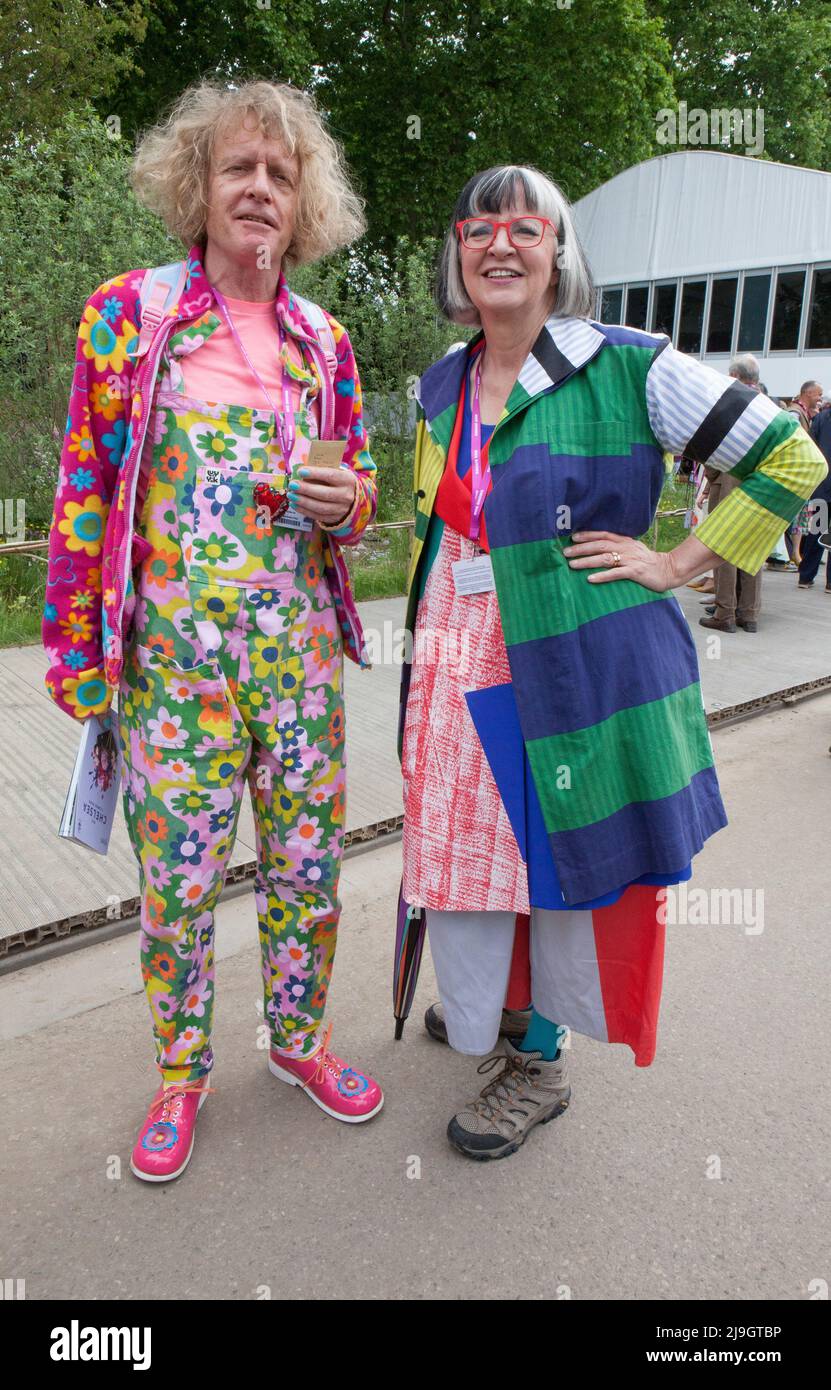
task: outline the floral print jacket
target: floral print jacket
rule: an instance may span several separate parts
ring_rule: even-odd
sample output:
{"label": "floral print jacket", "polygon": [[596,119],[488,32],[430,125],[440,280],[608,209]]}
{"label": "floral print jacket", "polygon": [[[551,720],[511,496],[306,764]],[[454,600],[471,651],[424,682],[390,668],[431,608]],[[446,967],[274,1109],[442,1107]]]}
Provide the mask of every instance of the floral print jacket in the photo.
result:
{"label": "floral print jacket", "polygon": [[[107,711],[118,684],[134,606],[132,570],[146,552],[147,542],[134,531],[134,513],[141,455],[161,356],[172,331],[204,322],[206,329],[216,325],[215,301],[198,246],[188,256],[188,276],[178,304],[172,307],[146,358],[134,360],[141,320],[140,292],[145,270],[133,270],[104,283],[86,302],[78,334],[75,367],[49,539],[48,569],[42,635],[49,662],[45,685],[56,703],[78,720]],[[347,653],[361,666],[368,666],[362,630],[340,546],[355,544],[375,515],[377,503],[376,471],[363,422],[361,386],[347,331],[327,313],[336,344],[337,366],[332,384],[324,350],[281,271],[276,296],[276,313],[285,330],[301,341],[323,383],[321,437],[348,440],[344,461],[357,477],[356,502],[342,524],[325,530],[328,576]]]}

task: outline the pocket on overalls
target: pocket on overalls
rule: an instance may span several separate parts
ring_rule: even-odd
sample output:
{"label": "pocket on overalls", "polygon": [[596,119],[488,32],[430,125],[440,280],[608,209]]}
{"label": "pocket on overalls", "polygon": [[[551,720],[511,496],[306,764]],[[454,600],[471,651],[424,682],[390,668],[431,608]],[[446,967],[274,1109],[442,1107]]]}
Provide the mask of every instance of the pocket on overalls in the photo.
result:
{"label": "pocket on overalls", "polygon": [[203,464],[197,467],[193,495],[193,529],[189,571],[191,579],[199,583],[223,584],[244,587],[260,587],[272,584],[279,562],[275,546],[287,533],[272,516],[268,506],[257,502],[256,489],[262,485],[271,490],[272,496],[285,494],[288,476],[283,472],[263,473],[244,468]]}
{"label": "pocket on overalls", "polygon": [[218,664],[207,661],[186,669],[158,649],[135,644],[128,655],[124,670],[122,707],[126,719],[138,725],[143,739],[147,744],[172,751],[185,750],[202,754],[234,747],[236,715],[227,682]]}

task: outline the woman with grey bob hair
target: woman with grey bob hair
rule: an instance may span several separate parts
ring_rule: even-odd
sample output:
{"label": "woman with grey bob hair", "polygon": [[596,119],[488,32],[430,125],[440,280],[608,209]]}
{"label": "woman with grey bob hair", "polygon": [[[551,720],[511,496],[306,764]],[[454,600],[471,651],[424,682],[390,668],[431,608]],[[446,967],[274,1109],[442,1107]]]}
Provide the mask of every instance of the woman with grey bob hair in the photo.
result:
{"label": "woman with grey bob hair", "polygon": [[[695,644],[672,590],[724,561],[757,573],[775,541],[826,472],[824,460],[797,422],[759,393],[675,350],[667,337],[592,321],[592,278],[562,191],[538,169],[504,165],[473,176],[459,196],[443,249],[436,290],[439,307],[452,321],[481,329],[468,344],[430,365],[419,380],[414,484],[416,511],[406,624],[412,660],[403,665],[400,735],[404,799],[402,898],[410,918],[425,917],[441,1002],[426,1011],[427,1031],[465,1054],[483,1056],[504,1036],[505,1046],[479,1068],[497,1073],[447,1125],[450,1144],[472,1160],[497,1159],[515,1152],[534,1128],[563,1113],[570,1101],[566,1044],[572,1030],[632,1048],[636,1066],[650,1066],[655,1054],[669,886],[690,878],[692,857],[726,823],[703,706]],[[736,478],[738,484],[715,512],[671,551],[656,553],[636,538],[649,532],[664,484],[664,452],[687,453]],[[514,947],[526,935],[524,972]]]}
{"label": "woman with grey bob hair", "polygon": [[468,295],[464,283],[461,263],[462,247],[456,232],[456,224],[464,219],[504,207],[514,188],[521,189],[526,207],[549,219],[560,231],[557,241],[557,265],[560,271],[556,297],[552,311],[555,316],[588,318],[593,310],[595,293],[589,266],[575,230],[568,202],[558,185],[536,168],[509,165],[491,169],[471,180],[465,187],[457,203],[451,225],[444,242],[436,283],[435,298],[441,313],[453,322],[481,327],[479,311]]}

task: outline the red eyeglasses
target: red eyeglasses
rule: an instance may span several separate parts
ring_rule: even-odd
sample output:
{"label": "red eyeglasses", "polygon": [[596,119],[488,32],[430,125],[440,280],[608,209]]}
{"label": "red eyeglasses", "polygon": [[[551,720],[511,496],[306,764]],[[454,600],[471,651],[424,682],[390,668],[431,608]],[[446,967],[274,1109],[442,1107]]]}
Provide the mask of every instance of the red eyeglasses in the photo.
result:
{"label": "red eyeglasses", "polygon": [[518,249],[525,249],[536,246],[542,241],[546,226],[550,226],[557,236],[558,231],[554,223],[547,218],[534,215],[516,217],[506,220],[496,220],[488,218],[474,217],[464,219],[456,223],[456,229],[460,240],[467,249],[485,250],[493,244],[500,226],[505,228],[511,245]]}

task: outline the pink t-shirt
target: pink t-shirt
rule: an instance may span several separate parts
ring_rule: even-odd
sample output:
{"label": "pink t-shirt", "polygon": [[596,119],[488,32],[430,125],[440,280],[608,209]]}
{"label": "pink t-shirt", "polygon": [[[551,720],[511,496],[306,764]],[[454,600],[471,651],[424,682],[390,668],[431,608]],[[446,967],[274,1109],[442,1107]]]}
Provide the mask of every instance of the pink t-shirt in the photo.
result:
{"label": "pink t-shirt", "polygon": [[[253,375],[218,306],[214,309],[222,323],[197,350],[180,359],[186,396],[199,400],[270,410],[281,406],[280,340],[273,301],[263,302],[241,301],[225,296],[234,324],[250,358],[272,398],[271,402]],[[299,367],[305,367],[300,347],[291,334],[286,334],[291,359]],[[302,388],[301,383],[289,380],[293,408],[299,410]],[[315,400],[314,409],[319,426],[319,400]]]}

